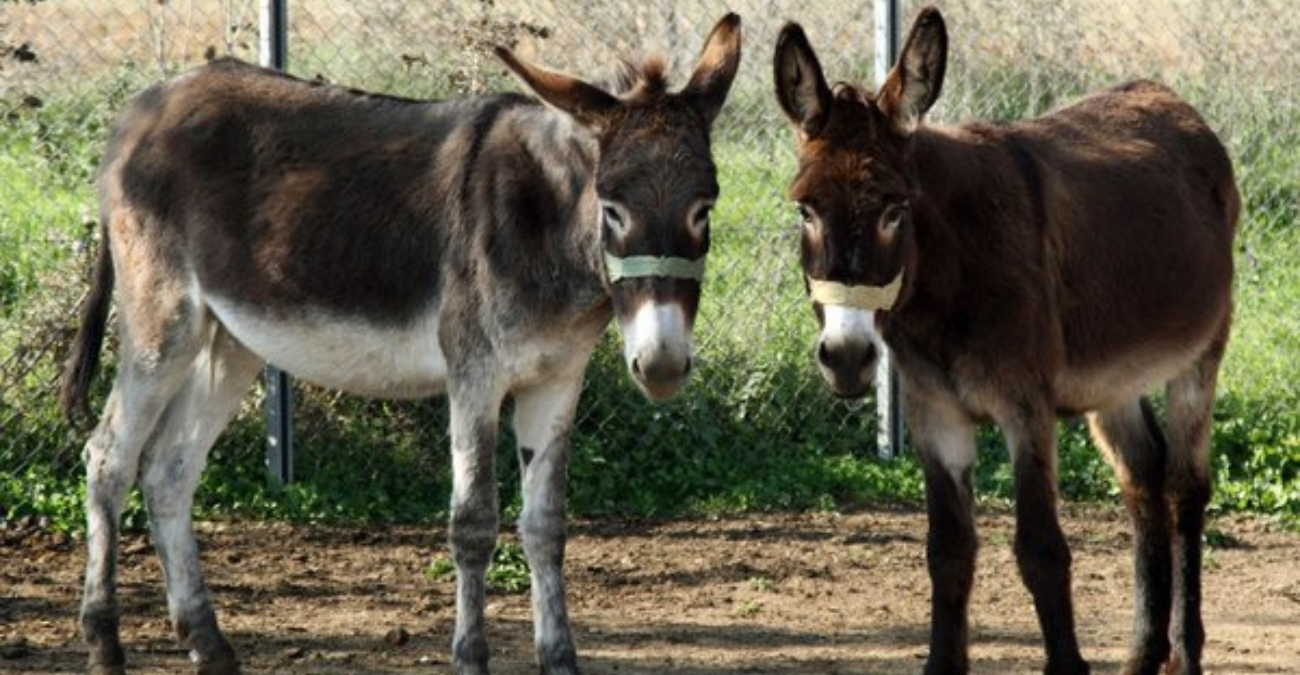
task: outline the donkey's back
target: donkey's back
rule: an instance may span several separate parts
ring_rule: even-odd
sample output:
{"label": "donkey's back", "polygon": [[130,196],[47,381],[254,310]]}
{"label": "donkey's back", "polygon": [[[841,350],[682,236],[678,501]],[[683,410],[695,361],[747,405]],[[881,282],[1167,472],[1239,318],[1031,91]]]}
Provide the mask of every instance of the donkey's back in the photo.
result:
{"label": "donkey's back", "polygon": [[[145,329],[137,334],[201,334],[195,325],[210,313],[228,333],[260,356],[318,384],[363,394],[406,397],[443,391],[447,365],[438,339],[446,295],[469,296],[477,289],[465,287],[466,270],[494,261],[480,259],[496,225],[536,218],[552,229],[569,223],[530,204],[494,202],[482,186],[506,184],[529,195],[548,195],[556,189],[530,162],[510,163],[495,160],[524,146],[517,117],[543,111],[531,98],[507,94],[444,102],[416,101],[304,81],[232,60],[218,60],[158,86],[137,97],[114,131],[100,177],[102,221],[123,264],[117,266],[124,311]],[[584,180],[590,157],[564,151],[553,157],[555,181]],[[499,277],[503,286],[536,284],[517,270]],[[136,289],[151,294],[148,303],[131,302]],[[590,280],[586,295],[599,295],[598,280]]]}
{"label": "donkey's back", "polygon": [[[429,103],[370,94],[303,81],[232,60],[220,60],[154,88],[137,98],[118,124],[108,150],[100,183],[104,223],[128,218],[139,222],[141,238],[170,240],[168,253],[186,258],[199,285],[225,296],[239,296],[273,313],[308,305],[390,322],[408,320],[435,297],[457,197],[455,181],[469,169],[458,135],[468,142],[476,125],[528,100],[511,94],[449,103]],[[410,284],[414,270],[425,270],[426,285]]]}
{"label": "donkey's back", "polygon": [[1056,390],[1058,408],[1070,410],[1094,409],[1127,398],[1167,379],[1187,366],[1226,329],[1231,308],[1232,246],[1240,205],[1231,162],[1221,142],[1196,111],[1165,86],[1147,81],[1137,81],[1106,90],[1039,118],[1002,127],[973,128],[999,139],[1005,161],[1004,175],[1016,176],[1024,189],[1005,193],[1004,198],[1025,200],[1022,224],[1000,234],[1035,242],[1038,250],[1024,256],[1047,294],[1040,317],[1054,324],[1047,330],[1059,332]]}

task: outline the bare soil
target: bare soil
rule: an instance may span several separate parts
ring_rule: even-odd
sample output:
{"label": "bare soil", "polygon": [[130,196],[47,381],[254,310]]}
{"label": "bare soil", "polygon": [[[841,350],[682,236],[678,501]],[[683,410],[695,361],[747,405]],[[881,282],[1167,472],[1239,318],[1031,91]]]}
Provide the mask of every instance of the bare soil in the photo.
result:
{"label": "bare soil", "polygon": [[[812,673],[918,673],[926,654],[929,584],[924,562],[924,514],[910,511],[872,511],[849,514],[759,515],[711,520],[654,521],[598,520],[573,523],[566,566],[572,615],[584,672],[629,674]],[[448,647],[454,612],[453,584],[425,576],[431,558],[446,554],[445,529],[434,527],[337,528],[213,522],[199,527],[206,571],[225,628],[250,673],[449,673]],[[1215,519],[1205,578],[1206,664],[1209,673],[1300,673],[1300,536],[1263,519],[1235,516]],[[11,530],[0,534],[0,673],[75,673],[85,661],[75,622],[85,547],[60,535]],[[1128,644],[1132,599],[1130,537],[1123,514],[1112,509],[1067,508],[1063,523],[1074,551],[1074,586],[1080,641],[1096,673],[1116,672]],[[1041,673],[1042,653],[1031,602],[1017,575],[1010,544],[1014,525],[1009,515],[984,511],[980,518],[982,545],[972,609],[972,671],[990,673]],[[124,639],[133,673],[185,673],[187,656],[172,640],[158,564],[145,535],[125,537],[120,589]],[[527,594],[494,594],[488,608],[494,673],[534,673]]]}

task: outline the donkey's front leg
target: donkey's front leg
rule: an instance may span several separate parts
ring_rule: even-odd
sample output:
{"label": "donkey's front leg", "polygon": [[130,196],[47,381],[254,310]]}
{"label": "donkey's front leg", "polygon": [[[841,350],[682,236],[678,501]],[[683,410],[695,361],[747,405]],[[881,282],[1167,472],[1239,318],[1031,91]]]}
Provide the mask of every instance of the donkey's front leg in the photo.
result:
{"label": "donkey's front leg", "polygon": [[1015,407],[1015,411],[998,419],[1010,447],[1014,469],[1016,528],[1014,549],[1022,578],[1033,598],[1045,644],[1047,663],[1044,672],[1048,675],[1085,675],[1091,671],[1079,652],[1075,630],[1071,589],[1071,555],[1057,516],[1055,413],[1046,406],[1027,403]]}
{"label": "donkey's front leg", "polygon": [[549,675],[566,675],[578,673],[575,650],[568,620],[562,569],[566,539],[565,502],[566,493],[569,434],[582,384],[582,375],[580,371],[516,393],[514,420],[523,480],[523,509],[519,522],[519,529],[531,570],[533,615],[535,624],[535,643],[540,672]]}
{"label": "donkey's front leg", "polygon": [[930,651],[925,670],[926,675],[963,674],[968,671],[968,605],[973,582],[977,545],[974,523],[971,472],[976,456],[974,422],[956,407],[945,402],[909,395],[906,405],[910,430],[924,466],[929,529],[927,539],[927,562],[932,584]]}
{"label": "donkey's front leg", "polygon": [[456,623],[452,646],[454,664],[459,675],[486,675],[488,671],[488,646],[485,632],[486,572],[498,535],[499,520],[494,461],[500,398],[482,390],[481,382],[467,383],[460,387],[452,383],[450,394],[450,421],[453,471],[453,488],[449,532],[450,544],[457,571]]}

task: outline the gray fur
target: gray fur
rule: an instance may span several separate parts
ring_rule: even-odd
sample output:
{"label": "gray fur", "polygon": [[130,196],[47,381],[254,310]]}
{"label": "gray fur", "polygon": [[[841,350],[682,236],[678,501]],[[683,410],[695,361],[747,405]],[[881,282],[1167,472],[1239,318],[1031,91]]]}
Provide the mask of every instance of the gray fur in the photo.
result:
{"label": "gray fur", "polygon": [[[707,250],[707,207],[718,187],[709,151],[709,124],[726,95],[739,58],[738,18],[731,15],[718,24],[687,90],[675,95],[656,85],[612,93],[527,65],[505,51],[503,57],[547,102],[595,97],[605,102],[600,112],[553,110],[523,95],[507,94],[444,102],[411,101],[306,82],[230,60],[217,61],[148,90],[135,99],[114,130],[98,180],[104,236],[92,292],[65,375],[62,401],[69,415],[85,403],[114,289],[122,344],[118,378],[87,446],[88,552],[82,623],[93,673],[124,673],[115,588],[118,523],[127,491],[138,479],[144,491],[178,639],[193,652],[199,674],[239,673],[236,652],[222,634],[203,579],[189,510],[208,452],[265,361],[326,386],[384,397],[450,396],[453,485],[449,538],[458,573],[453,659],[460,673],[487,673],[489,650],[484,630],[485,572],[500,529],[494,455],[501,403],[514,395],[520,447],[536,450],[525,464],[521,535],[533,569],[537,655],[544,673],[577,673],[562,576],[568,440],[585,366],[611,317],[637,324],[637,342],[627,348],[630,371],[647,394],[668,395],[684,384],[690,368],[690,335],[701,284],[644,280],[610,283],[601,262],[610,251],[701,257]],[[601,201],[614,197],[639,227],[614,237],[602,227]],[[667,155],[681,160],[673,173],[651,166]],[[671,305],[669,330],[651,320]],[[660,70],[645,69],[643,80],[662,85]],[[600,187],[602,174],[619,193],[611,197]]]}

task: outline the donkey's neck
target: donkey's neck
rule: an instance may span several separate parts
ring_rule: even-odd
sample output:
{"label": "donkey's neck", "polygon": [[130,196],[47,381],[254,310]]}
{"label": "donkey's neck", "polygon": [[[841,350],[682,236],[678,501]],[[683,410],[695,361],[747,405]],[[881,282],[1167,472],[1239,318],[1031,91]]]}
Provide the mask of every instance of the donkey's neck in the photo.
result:
{"label": "donkey's neck", "polygon": [[921,127],[913,138],[907,166],[916,187],[913,197],[913,234],[906,264],[912,278],[904,298],[885,332],[885,339],[945,334],[947,329],[969,321],[972,308],[985,306],[978,297],[1007,278],[1007,270],[991,269],[987,261],[1007,259],[997,253],[1007,245],[1018,245],[1010,220],[1018,206],[1012,183],[1021,179],[1007,170],[1006,151],[1000,128],[977,125],[951,128]]}
{"label": "donkey's neck", "polygon": [[578,256],[596,280],[602,280],[603,258],[601,254],[599,230],[599,203],[595,188],[596,165],[599,153],[596,138],[567,115],[546,107],[522,110],[518,124],[520,139],[529,154],[537,160],[537,165],[551,189],[557,211],[570,214],[565,227],[570,250]]}
{"label": "donkey's neck", "polygon": [[564,114],[539,105],[528,105],[516,109],[484,138],[480,164],[482,180],[467,190],[469,212],[493,214],[478,224],[478,238],[498,281],[513,288],[518,300],[560,319],[559,314],[585,323],[596,315],[608,321],[610,303],[604,282],[598,220],[599,206],[595,190],[595,169],[598,151],[595,137]]}
{"label": "donkey's neck", "polygon": [[963,272],[961,267],[962,247],[972,225],[964,220],[974,206],[983,204],[986,198],[982,191],[983,171],[980,163],[982,152],[975,141],[958,129],[921,127],[913,138],[907,169],[916,188],[913,196],[913,233],[911,249],[907,254],[907,268],[913,275],[913,292],[923,294],[928,301],[945,300],[956,294],[962,282]]}

